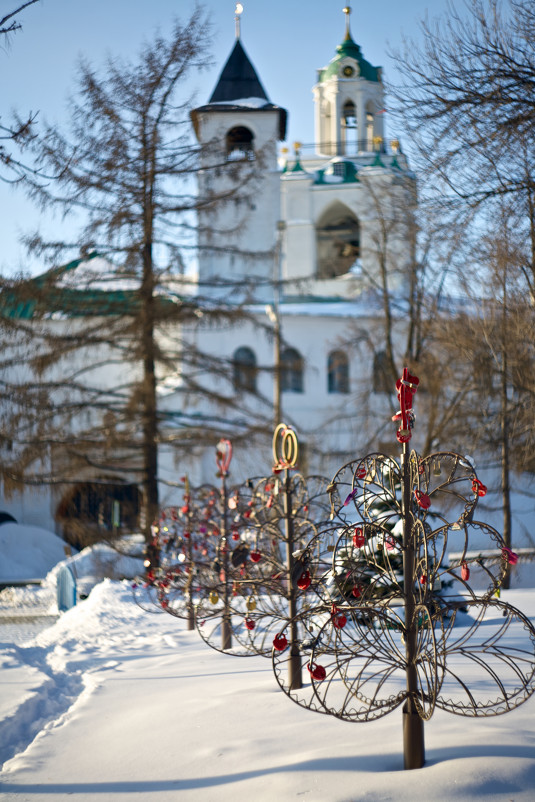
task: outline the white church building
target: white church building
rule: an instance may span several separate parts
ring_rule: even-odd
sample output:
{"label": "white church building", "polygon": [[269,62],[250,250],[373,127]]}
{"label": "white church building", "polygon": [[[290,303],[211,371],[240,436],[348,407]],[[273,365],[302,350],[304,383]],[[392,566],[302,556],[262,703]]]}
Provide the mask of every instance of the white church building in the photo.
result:
{"label": "white church building", "polygon": [[[199,244],[199,293],[248,301],[257,321],[230,328],[197,327],[193,334],[199,347],[228,357],[234,367],[234,391],[243,397],[244,419],[269,406],[273,415],[296,427],[302,447],[304,471],[328,474],[369,444],[384,427],[384,415],[376,422],[377,406],[387,416],[395,389],[390,386],[387,401],[381,367],[384,356],[384,298],[395,296],[403,301],[414,265],[414,232],[415,180],[397,140],[388,142],[385,133],[384,94],[381,68],[371,66],[351,37],[349,11],[346,7],[345,35],[330,63],[318,71],[313,93],[315,109],[315,148],[293,144],[291,151],[277,145],[285,139],[287,112],[271,102],[237,32],[235,44],[207,104],[193,110],[192,119],[199,143],[207,146],[208,160],[215,157],[232,165],[262,160],[262,177],[245,214],[229,205],[201,217],[201,231],[208,231],[209,242]],[[230,180],[223,169],[219,178],[200,179],[200,192],[222,192]],[[258,453],[242,453],[239,474],[259,473]],[[191,470],[199,481],[214,473],[212,452]],[[390,440],[393,432],[386,430],[381,440]],[[375,392],[372,414],[368,399]],[[280,362],[279,384],[274,366]],[[221,392],[229,392],[222,381]],[[177,403],[171,396],[165,403]]]}
{"label": "white church building", "polygon": [[[231,377],[200,376],[216,391],[239,399],[240,414],[224,424],[218,436],[237,438],[232,467],[233,481],[266,474],[271,470],[270,437],[276,422],[283,421],[295,427],[300,441],[300,470],[328,476],[361,452],[390,449],[395,442],[395,428],[388,422],[395,389],[384,382],[385,334],[385,297],[404,300],[414,267],[414,235],[415,181],[398,141],[388,141],[385,130],[384,95],[381,68],[370,65],[351,36],[347,7],[344,37],[327,65],[318,71],[312,95],[315,108],[315,146],[310,148],[295,144],[285,149],[287,111],[271,102],[238,34],[209,101],[192,112],[192,122],[199,145],[206,146],[206,160],[216,157],[223,167],[217,176],[211,169],[200,173],[199,194],[223,193],[231,185],[236,169],[255,172],[254,192],[238,210],[230,203],[200,214],[197,294],[204,301],[245,304],[251,319],[229,327],[200,320],[184,334],[200,351],[228,359]],[[21,521],[59,529],[57,511],[64,498],[61,489],[33,489],[5,500],[2,508]],[[171,479],[187,472],[193,485],[215,481],[214,448],[198,449],[178,467],[164,448],[159,455],[161,477]],[[211,415],[205,399],[182,388],[179,370],[160,384],[161,409],[179,409],[193,416]],[[264,434],[244,442],[239,436],[255,420],[262,420]],[[173,503],[173,490],[161,485],[161,503]],[[404,321],[393,323],[394,336]]]}

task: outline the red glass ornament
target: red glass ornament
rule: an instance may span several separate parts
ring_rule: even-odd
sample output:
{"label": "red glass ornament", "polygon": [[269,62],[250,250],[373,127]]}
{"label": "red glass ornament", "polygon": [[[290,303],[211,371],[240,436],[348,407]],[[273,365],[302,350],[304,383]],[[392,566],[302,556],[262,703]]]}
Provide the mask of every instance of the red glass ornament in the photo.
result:
{"label": "red glass ornament", "polygon": [[427,509],[431,506],[431,502],[429,496],[419,490],[415,490],[414,493],[415,498],[418,504],[421,509]]}
{"label": "red glass ornament", "polygon": [[485,496],[487,492],[487,488],[482,482],[477,479],[472,480],[472,489],[475,494],[476,492],[478,496],[481,497]]}
{"label": "red glass ornament", "polygon": [[355,547],[360,548],[365,545],[365,538],[363,532],[362,527],[356,527],[354,531],[353,539],[353,543]]}
{"label": "red glass ornament", "polygon": [[308,570],[305,570],[301,575],[297,583],[298,588],[302,590],[307,590],[311,583],[311,578],[310,574]]}
{"label": "red glass ornament", "polygon": [[254,563],[258,563],[261,559],[262,555],[258,552],[251,552],[249,556],[250,556],[251,561]]}
{"label": "red glass ornament", "polygon": [[307,666],[309,672],[314,679],[318,681],[323,681],[326,677],[326,671],[324,667],[310,662]]}
{"label": "red glass ornament", "polygon": [[340,614],[333,617],[333,624],[335,628],[340,629],[344,628],[347,623],[347,618],[344,614]]}
{"label": "red glass ornament", "polygon": [[502,557],[506,560],[508,564],[512,565],[516,565],[518,562],[518,555],[505,546],[502,550]]}
{"label": "red glass ornament", "polygon": [[251,619],[247,618],[245,620],[245,625],[248,630],[253,630],[255,627],[255,621]]}
{"label": "red glass ornament", "polygon": [[466,562],[464,561],[462,562],[461,571],[461,577],[463,581],[467,581],[469,579],[470,575],[470,570]]}
{"label": "red glass ornament", "polygon": [[352,595],[356,598],[360,598],[361,594],[361,591],[359,587],[358,586],[354,586],[351,591]]}
{"label": "red glass ornament", "polygon": [[282,651],[287,648],[288,644],[287,639],[284,634],[280,633],[273,639],[273,644],[274,648],[278,651]]}

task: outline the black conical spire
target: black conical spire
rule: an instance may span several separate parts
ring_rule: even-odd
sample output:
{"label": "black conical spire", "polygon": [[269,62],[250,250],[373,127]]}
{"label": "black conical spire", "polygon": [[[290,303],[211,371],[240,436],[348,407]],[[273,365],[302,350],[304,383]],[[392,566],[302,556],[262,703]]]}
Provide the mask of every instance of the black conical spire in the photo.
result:
{"label": "black conical spire", "polygon": [[270,102],[254,68],[238,38],[226,64],[222,71],[211,97],[209,103],[230,102],[245,98],[260,98]]}

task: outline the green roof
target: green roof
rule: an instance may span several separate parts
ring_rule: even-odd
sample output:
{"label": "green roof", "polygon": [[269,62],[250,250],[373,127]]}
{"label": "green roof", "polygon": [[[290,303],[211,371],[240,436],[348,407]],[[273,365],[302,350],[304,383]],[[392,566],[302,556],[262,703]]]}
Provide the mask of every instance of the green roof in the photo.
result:
{"label": "green roof", "polygon": [[[58,314],[70,318],[84,317],[134,315],[139,312],[140,306],[139,291],[120,289],[114,290],[90,288],[65,287],[55,283],[68,273],[77,269],[81,264],[99,256],[95,251],[88,255],[47,271],[41,275],[23,282],[12,288],[7,289],[0,294],[0,316],[9,319],[29,320],[44,315]],[[158,296],[157,300],[160,307],[174,304],[169,298]]]}
{"label": "green roof", "polygon": [[337,54],[331,61],[327,67],[320,71],[319,77],[319,81],[322,82],[339,74],[339,65],[344,59],[349,58],[357,61],[360,71],[360,76],[366,80],[374,82],[381,82],[381,68],[372,66],[362,55],[361,49],[359,45],[355,43],[350,34],[348,33],[343,41],[337,48]]}

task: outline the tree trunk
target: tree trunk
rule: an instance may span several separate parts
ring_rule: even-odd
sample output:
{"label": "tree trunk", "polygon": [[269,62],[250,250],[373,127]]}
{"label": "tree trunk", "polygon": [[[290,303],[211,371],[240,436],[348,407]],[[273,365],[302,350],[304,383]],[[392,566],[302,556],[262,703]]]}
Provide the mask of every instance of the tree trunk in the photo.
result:
{"label": "tree trunk", "polygon": [[141,307],[142,335],[141,344],[143,368],[142,400],[143,440],[143,482],[145,514],[145,527],[144,532],[147,542],[151,536],[151,525],[158,516],[159,501],[158,494],[158,428],[155,360],[154,325],[155,316],[152,259],[152,248],[149,242],[143,249],[143,281],[141,290],[142,298]]}
{"label": "tree trunk", "polygon": [[[503,509],[503,538],[507,548],[512,549],[512,531],[510,485],[510,450],[508,416],[507,375],[507,358],[503,342],[500,397],[501,451],[501,489]],[[511,570],[509,565],[501,587],[506,589],[510,587]]]}

